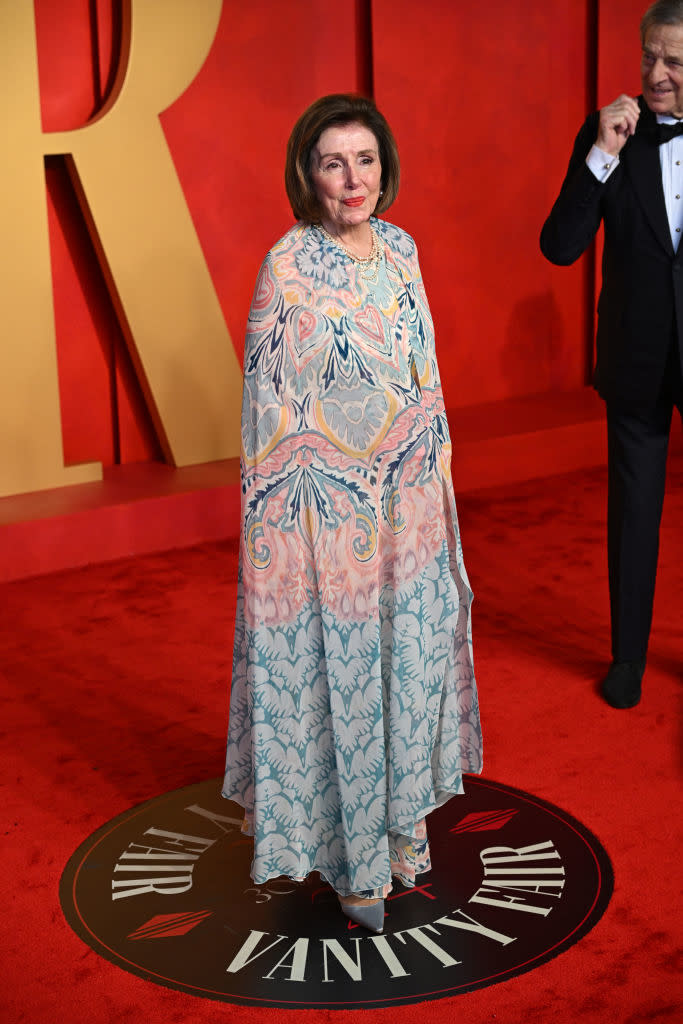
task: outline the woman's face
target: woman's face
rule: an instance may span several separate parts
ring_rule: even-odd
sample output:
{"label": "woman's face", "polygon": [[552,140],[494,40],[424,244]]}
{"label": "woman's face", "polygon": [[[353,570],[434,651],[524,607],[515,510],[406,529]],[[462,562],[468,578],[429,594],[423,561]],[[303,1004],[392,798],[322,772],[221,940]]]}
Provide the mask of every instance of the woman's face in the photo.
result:
{"label": "woman's face", "polygon": [[322,208],[322,223],[333,234],[343,233],[368,220],[374,210],[379,198],[381,175],[381,167],[377,140],[372,131],[359,123],[351,123],[347,125],[330,127],[323,132],[312,152],[311,176],[316,194]]}

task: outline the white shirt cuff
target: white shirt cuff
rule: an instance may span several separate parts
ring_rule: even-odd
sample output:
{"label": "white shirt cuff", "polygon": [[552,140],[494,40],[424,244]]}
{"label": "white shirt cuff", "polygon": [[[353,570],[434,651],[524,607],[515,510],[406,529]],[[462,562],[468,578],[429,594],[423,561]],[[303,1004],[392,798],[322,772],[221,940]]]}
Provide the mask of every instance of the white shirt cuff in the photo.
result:
{"label": "white shirt cuff", "polygon": [[595,145],[593,145],[586,159],[586,163],[588,167],[597,179],[601,182],[605,182],[613,172],[619,163],[619,157],[610,155]]}

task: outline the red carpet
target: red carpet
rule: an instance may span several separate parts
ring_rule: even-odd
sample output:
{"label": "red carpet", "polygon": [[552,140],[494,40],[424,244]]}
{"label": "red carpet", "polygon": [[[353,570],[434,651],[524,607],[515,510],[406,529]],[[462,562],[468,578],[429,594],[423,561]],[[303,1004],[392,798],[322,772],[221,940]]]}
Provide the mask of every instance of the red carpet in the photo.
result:
{"label": "red carpet", "polygon": [[605,914],[588,936],[557,958],[520,977],[455,998],[389,1010],[277,1012],[212,1002],[142,981],[97,956],[66,925],[58,900],[58,881],[69,855],[97,827],[137,802],[222,772],[236,567],[234,548],[216,543],[0,585],[0,641],[3,738],[2,1019],[9,1022],[89,1024],[153,1022],[267,1021],[278,1015],[312,1022],[357,1020],[360,1012],[379,1020],[440,1022],[457,1018],[472,1024],[538,1021],[637,1023],[680,1020],[680,893],[679,700],[683,653],[683,458],[671,459],[651,650],[642,705],[629,712],[612,711],[597,698],[594,682],[607,661],[608,616],[604,548],[605,472],[598,469],[460,496],[463,544],[475,594],[475,647],[486,745],[485,775],[557,803],[594,831],[610,853],[615,869],[615,893]]}

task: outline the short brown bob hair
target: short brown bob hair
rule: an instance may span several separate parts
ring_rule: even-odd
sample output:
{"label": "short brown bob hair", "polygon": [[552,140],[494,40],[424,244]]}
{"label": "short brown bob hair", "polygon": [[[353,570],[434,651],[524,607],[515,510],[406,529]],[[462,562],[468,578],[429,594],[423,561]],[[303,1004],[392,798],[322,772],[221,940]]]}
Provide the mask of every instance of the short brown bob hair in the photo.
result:
{"label": "short brown bob hair", "polygon": [[381,194],[374,211],[375,215],[384,212],[394,201],[398,193],[400,174],[400,164],[396,142],[387,122],[371,99],[349,93],[323,96],[310,105],[297,120],[288,141],[285,170],[285,187],[295,218],[309,224],[319,222],[322,211],[311,177],[312,152],[322,133],[329,127],[360,123],[371,131],[377,140],[381,169]]}

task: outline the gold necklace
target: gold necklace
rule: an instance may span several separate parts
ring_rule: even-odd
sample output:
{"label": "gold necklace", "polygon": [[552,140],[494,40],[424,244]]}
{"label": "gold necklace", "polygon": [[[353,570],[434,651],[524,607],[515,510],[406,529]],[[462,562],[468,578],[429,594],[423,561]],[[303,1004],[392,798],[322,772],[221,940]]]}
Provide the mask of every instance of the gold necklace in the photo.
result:
{"label": "gold necklace", "polygon": [[361,257],[353,253],[340,241],[331,234],[322,224],[316,225],[322,234],[326,238],[344,253],[358,268],[359,274],[364,280],[375,283],[378,279],[382,250],[380,239],[374,227],[370,226],[372,237],[372,244],[370,254],[366,257]]}

